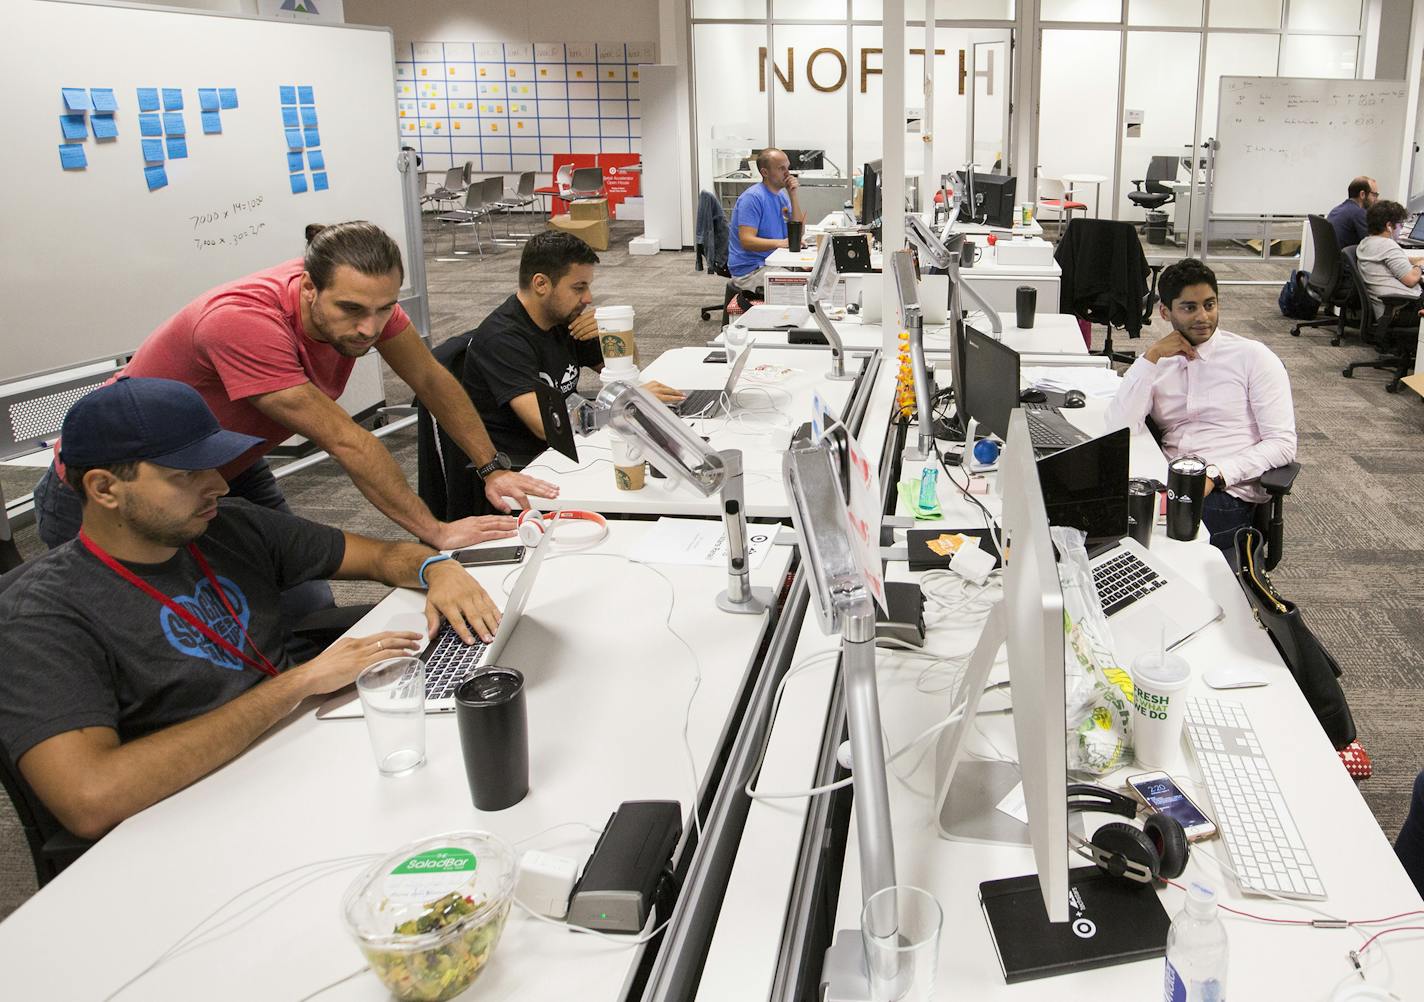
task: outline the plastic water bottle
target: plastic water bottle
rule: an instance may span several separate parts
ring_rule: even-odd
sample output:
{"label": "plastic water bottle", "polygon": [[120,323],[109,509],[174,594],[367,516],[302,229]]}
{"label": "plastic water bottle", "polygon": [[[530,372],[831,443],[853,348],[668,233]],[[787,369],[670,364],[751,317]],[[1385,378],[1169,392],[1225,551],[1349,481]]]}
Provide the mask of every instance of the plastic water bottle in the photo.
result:
{"label": "plastic water bottle", "polygon": [[1202,884],[1193,882],[1188,885],[1185,907],[1172,922],[1167,939],[1163,1002],[1225,1002],[1228,961],[1228,945],[1226,931],[1218,913],[1216,891]]}
{"label": "plastic water bottle", "polygon": [[923,468],[917,500],[918,507],[923,510],[932,510],[937,502],[936,489],[938,469],[928,465]]}

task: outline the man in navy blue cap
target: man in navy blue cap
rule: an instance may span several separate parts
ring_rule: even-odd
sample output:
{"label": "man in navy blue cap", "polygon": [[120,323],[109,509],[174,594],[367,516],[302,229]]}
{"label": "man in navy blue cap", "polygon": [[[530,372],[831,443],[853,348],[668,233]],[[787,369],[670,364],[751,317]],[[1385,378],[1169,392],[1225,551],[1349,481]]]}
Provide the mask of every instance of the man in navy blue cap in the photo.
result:
{"label": "man in navy blue cap", "polygon": [[491,638],[500,616],[485,592],[459,564],[421,543],[382,543],[237,499],[221,500],[228,487],[217,469],[252,447],[255,438],[222,429],[198,392],[178,381],[133,378],[100,387],[73,405],[64,422],[62,452],[67,478],[84,503],[80,536],[37,559],[0,597],[0,744],[56,819],[77,836],[97,838],[119,822],[195,781],[236,756],[307,697],[329,693],[348,684],[370,663],[419,649],[421,633],[391,631],[341,640],[311,660],[297,664],[278,612],[279,594],[296,583],[326,577],[378,580],[391,586],[426,587],[428,633],[445,617],[467,642]]}

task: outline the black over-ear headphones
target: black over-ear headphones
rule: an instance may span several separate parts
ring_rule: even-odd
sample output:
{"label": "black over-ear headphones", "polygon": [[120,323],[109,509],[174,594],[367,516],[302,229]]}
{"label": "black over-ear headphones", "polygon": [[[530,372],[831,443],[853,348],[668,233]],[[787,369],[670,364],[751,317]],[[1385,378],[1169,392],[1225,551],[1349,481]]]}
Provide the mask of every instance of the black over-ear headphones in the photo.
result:
{"label": "black over-ear headphones", "polygon": [[[1107,873],[1141,883],[1179,877],[1187,866],[1189,850],[1185,831],[1179,822],[1165,814],[1151,813],[1145,817],[1142,830],[1128,823],[1114,822],[1099,827],[1090,839],[1077,846],[1077,851],[1091,860]],[[1091,784],[1068,784],[1067,791],[1069,811],[1097,811],[1133,818],[1137,813],[1139,804],[1129,796]]]}

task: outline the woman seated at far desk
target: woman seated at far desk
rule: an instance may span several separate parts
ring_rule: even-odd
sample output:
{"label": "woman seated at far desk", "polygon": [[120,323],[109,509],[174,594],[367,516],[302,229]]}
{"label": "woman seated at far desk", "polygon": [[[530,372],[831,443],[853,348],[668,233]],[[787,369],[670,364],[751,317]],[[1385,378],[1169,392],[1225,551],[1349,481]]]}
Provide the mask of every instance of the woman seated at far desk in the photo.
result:
{"label": "woman seated at far desk", "polygon": [[[1397,242],[1407,216],[1405,209],[1398,202],[1382,200],[1370,207],[1366,215],[1368,234],[1358,245],[1357,258],[1361,274],[1369,293],[1370,305],[1377,320],[1384,315],[1383,297],[1409,297],[1418,299],[1421,293],[1421,279],[1424,275],[1420,265],[1424,257],[1409,257]],[[1418,314],[1412,309],[1401,314],[1394,321],[1394,326],[1407,326],[1410,317],[1417,324]]]}

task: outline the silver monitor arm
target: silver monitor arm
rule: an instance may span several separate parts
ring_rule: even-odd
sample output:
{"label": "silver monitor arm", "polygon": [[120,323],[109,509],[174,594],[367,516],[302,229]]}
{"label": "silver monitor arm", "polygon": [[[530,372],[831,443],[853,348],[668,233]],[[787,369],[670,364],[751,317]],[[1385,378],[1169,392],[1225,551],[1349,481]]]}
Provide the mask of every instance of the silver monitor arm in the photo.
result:
{"label": "silver monitor arm", "polygon": [[823,234],[818,248],[817,257],[807,287],[807,300],[812,316],[831,349],[832,367],[826,378],[841,381],[853,380],[855,376],[846,372],[843,341],[824,311],[823,302],[831,297],[838,280],[832,248],[833,238],[831,234]]}
{"label": "silver monitor arm", "polygon": [[933,454],[934,445],[932,403],[933,377],[925,357],[923,342],[923,317],[918,298],[917,280],[910,250],[900,250],[891,255],[890,261],[897,287],[905,329],[908,333],[917,417],[917,438],[915,447],[907,457],[918,462],[927,459]]}
{"label": "silver monitor arm", "polygon": [[970,299],[972,303],[988,317],[993,334],[1001,336],[1004,329],[1002,320],[998,312],[986,302],[972,286],[960,280],[960,259],[957,247],[952,250],[942,242],[917,214],[907,214],[905,222],[906,242],[921,254],[922,259],[934,267],[944,270],[948,276],[950,289],[949,320],[957,326],[962,323],[963,312],[960,299],[961,294]]}
{"label": "silver monitor arm", "polygon": [[740,450],[713,450],[652,393],[627,382],[614,382],[603,388],[595,401],[579,408],[578,424],[591,428],[609,426],[613,431],[639,441],[659,471],[692,487],[704,497],[720,492],[723,519],[728,539],[728,586],[716,598],[717,607],[727,612],[758,615],[775,604],[771,589],[751,587],[750,581],[742,454]]}
{"label": "silver monitor arm", "polygon": [[[801,540],[801,553],[811,575],[810,593],[824,633],[841,633],[842,678],[853,766],[855,811],[863,901],[896,883],[893,837],[875,670],[875,603],[854,555],[844,499],[829,445],[805,445],[787,450],[782,461],[793,521]],[[829,980],[826,998],[840,1000],[871,998],[859,930],[839,932],[828,953],[822,980]]]}

